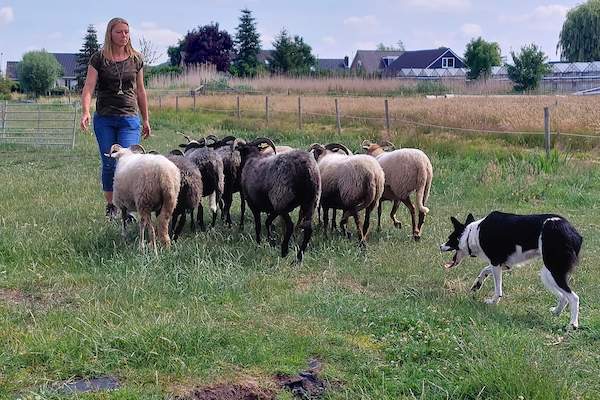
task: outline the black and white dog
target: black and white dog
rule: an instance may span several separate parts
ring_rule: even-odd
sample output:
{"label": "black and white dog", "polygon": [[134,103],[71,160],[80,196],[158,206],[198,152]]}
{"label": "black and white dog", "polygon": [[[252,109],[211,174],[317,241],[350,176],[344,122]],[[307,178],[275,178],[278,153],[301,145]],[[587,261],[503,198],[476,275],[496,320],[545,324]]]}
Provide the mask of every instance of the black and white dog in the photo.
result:
{"label": "black and white dog", "polygon": [[541,279],[546,288],[558,297],[558,303],[551,311],[558,316],[568,303],[571,315],[570,323],[573,328],[578,328],[579,297],[568,287],[568,275],[576,265],[583,238],[566,219],[557,215],[546,214],[530,215],[516,215],[494,211],[484,218],[476,221],[471,213],[463,225],[456,218],[450,217],[454,228],[446,243],[440,246],[441,251],[455,251],[453,259],[444,266],[448,269],[459,265],[465,256],[478,257],[486,260],[488,266],[482,269],[470,290],[475,291],[479,290],[487,276],[493,274],[495,286],[495,295],[485,302],[489,304],[497,304],[503,294],[502,287],[502,269],[509,270],[513,267],[541,256],[544,263],[541,273]]}

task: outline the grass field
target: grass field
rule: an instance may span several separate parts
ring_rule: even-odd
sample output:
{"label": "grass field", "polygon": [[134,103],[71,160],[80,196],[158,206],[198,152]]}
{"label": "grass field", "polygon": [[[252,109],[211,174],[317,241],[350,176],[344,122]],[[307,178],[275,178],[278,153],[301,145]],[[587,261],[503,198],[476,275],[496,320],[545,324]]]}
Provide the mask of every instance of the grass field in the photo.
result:
{"label": "grass field", "polygon": [[[190,397],[193,388],[220,384],[236,384],[278,390],[272,378],[279,374],[298,374],[315,358],[322,363],[321,377],[328,381],[326,399],[479,399],[538,399],[599,398],[600,276],[595,270],[600,262],[600,171],[595,154],[543,157],[538,142],[485,136],[399,132],[391,138],[397,145],[420,147],[430,155],[434,168],[434,181],[422,240],[416,244],[410,237],[408,214],[403,208],[398,214],[405,226],[397,231],[385,217],[382,232],[372,231],[365,253],[352,241],[315,235],[302,266],[292,265],[293,255],[281,260],[276,248],[254,242],[249,218],[244,233],[220,225],[206,233],[184,235],[170,250],[161,250],[158,257],[138,252],[135,228],[124,243],[117,224],[104,221],[97,151],[93,137],[80,135],[75,151],[0,149],[0,398],[55,399],[161,399],[176,395]],[[482,301],[493,288],[489,280],[474,298],[467,291],[483,264],[470,259],[454,271],[443,271],[442,264],[449,259],[437,250],[451,230],[449,216],[484,215],[493,209],[524,213],[557,212],[570,219],[585,238],[581,261],[571,283],[581,299],[581,330],[566,332],[568,316],[552,317],[549,311],[555,300],[538,279],[539,261],[505,276],[505,296],[499,306],[486,306]],[[278,142],[304,147],[313,142],[341,141],[356,151],[362,138],[378,136],[381,130],[363,127],[344,130],[340,138],[330,127],[312,123],[303,132],[274,128],[258,132],[260,124],[214,115],[154,111],[152,121],[155,136],[144,143],[147,148],[166,151],[180,142],[175,130],[198,132],[225,129],[242,136],[270,135]],[[112,392],[67,396],[53,389],[59,383],[75,377],[117,376],[122,388]],[[280,391],[277,398],[292,399],[291,393]]]}

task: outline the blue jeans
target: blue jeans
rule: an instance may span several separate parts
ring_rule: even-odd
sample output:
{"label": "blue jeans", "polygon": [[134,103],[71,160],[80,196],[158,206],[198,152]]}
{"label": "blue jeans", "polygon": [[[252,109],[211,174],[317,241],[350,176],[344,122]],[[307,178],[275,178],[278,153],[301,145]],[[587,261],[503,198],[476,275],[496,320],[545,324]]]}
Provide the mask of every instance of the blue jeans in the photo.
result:
{"label": "blue jeans", "polygon": [[113,192],[113,181],[116,164],[115,159],[107,157],[103,154],[109,154],[112,144],[118,144],[124,147],[128,147],[134,144],[139,144],[141,136],[141,125],[139,116],[135,115],[129,116],[104,116],[94,113],[93,122],[95,134],[98,144],[102,165],[101,176],[103,191],[108,192]]}

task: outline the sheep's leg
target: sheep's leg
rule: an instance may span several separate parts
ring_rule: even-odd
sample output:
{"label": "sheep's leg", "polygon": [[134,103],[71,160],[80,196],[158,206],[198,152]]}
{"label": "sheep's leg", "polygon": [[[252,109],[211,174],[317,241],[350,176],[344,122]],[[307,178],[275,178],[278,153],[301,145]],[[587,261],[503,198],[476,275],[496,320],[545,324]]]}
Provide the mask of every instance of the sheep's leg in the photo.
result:
{"label": "sheep's leg", "polygon": [[395,227],[399,229],[401,228],[401,223],[400,221],[396,219],[396,213],[400,203],[398,200],[394,200],[392,209],[390,213],[390,217],[392,220]]}
{"label": "sheep's leg", "polygon": [[252,209],[252,207],[251,206],[251,210],[252,212],[254,217],[255,227],[255,232],[257,244],[261,242],[261,236],[260,238],[261,230],[261,223],[260,212],[256,210]]}
{"label": "sheep's leg", "polygon": [[270,213],[272,214],[268,214],[267,219],[266,217],[265,225],[267,233],[267,239],[271,245],[274,245],[275,241],[272,230],[272,223],[277,216],[277,214],[275,213]]}
{"label": "sheep's leg", "polygon": [[190,211],[191,221],[191,232],[194,233],[195,233],[196,229],[194,217],[194,209],[193,207]]}
{"label": "sheep's leg", "polygon": [[418,228],[417,230],[416,217],[416,209],[412,203],[409,197],[406,198],[401,200],[408,209],[411,216],[412,228],[413,236],[417,241],[420,235]]}
{"label": "sheep's leg", "polygon": [[290,240],[294,227],[292,220],[288,213],[280,214],[285,225],[283,226],[285,227],[284,236],[281,247],[281,257],[286,257],[289,251],[289,244]]}
{"label": "sheep's leg", "polygon": [[201,203],[198,205],[197,214],[197,222],[200,227],[201,232],[205,232],[206,231],[206,227],[204,223],[203,212],[203,207]]}
{"label": "sheep's leg", "polygon": [[242,191],[240,191],[240,203],[241,201],[240,210],[240,225],[239,227],[241,232],[243,230],[244,226],[244,218],[246,205],[245,198]]}
{"label": "sheep's leg", "polygon": [[[158,215],[157,218],[157,232],[158,238],[165,247],[169,247],[171,243],[170,237],[168,233],[169,225],[170,224],[174,207],[164,207]],[[153,244],[155,248],[155,253],[158,254],[156,250],[156,240],[154,237]],[[154,231],[154,227],[151,223],[152,230]],[[183,215],[183,222],[185,222],[185,218]]]}
{"label": "sheep's leg", "polygon": [[302,242],[297,253],[297,261],[302,263],[304,251],[305,252],[312,235],[313,230],[312,227],[312,218],[310,219],[305,219],[302,223],[303,233],[303,237]]}
{"label": "sheep's leg", "polygon": [[419,238],[422,234],[422,227],[424,223],[426,213],[419,211],[418,226]]}
{"label": "sheep's leg", "polygon": [[356,210],[352,215],[353,217],[356,225],[359,244],[362,247],[366,246],[365,239],[363,233],[363,227],[360,219],[359,214]]}
{"label": "sheep's leg", "polygon": [[297,222],[294,227],[293,232],[295,235],[301,228],[301,222],[302,222],[304,218],[303,211],[301,208],[299,211],[298,218]]}
{"label": "sheep's leg", "polygon": [[[183,230],[186,220],[186,213],[184,212],[179,215],[179,220],[173,234],[173,240],[177,240]],[[175,220],[174,216],[172,225],[174,225]]]}
{"label": "sheep's leg", "polygon": [[140,248],[142,252],[145,251],[145,230],[148,229],[149,239],[153,239],[153,235],[154,231],[150,229],[151,225],[151,214],[147,210],[141,211],[140,209],[140,223],[139,228],[140,232],[139,237],[140,235]]}
{"label": "sheep's leg", "polygon": [[365,215],[363,227],[363,232],[364,240],[366,241],[369,232],[370,224],[370,220],[371,214],[374,209],[376,205],[376,202],[373,202],[372,204],[368,206],[365,210]]}
{"label": "sheep's leg", "polygon": [[178,214],[174,213],[170,223],[169,226],[169,232],[168,232],[170,237],[173,237],[177,221],[178,217]]}
{"label": "sheep's leg", "polygon": [[323,220],[322,221],[322,217],[321,213],[322,207],[320,206],[317,207],[318,219],[318,223],[321,224]]}
{"label": "sheep's leg", "polygon": [[377,218],[378,222],[378,224],[377,229],[380,230],[381,228],[381,222],[382,208],[383,200],[380,200],[378,204],[377,210],[378,214]]}
{"label": "sheep's leg", "polygon": [[329,222],[329,208],[323,208],[323,223],[324,233],[327,238],[327,233]]}
{"label": "sheep's leg", "polygon": [[337,229],[336,219],[337,209],[333,208],[332,210],[332,214],[331,227],[332,231]]}
{"label": "sheep's leg", "polygon": [[218,207],[217,209],[216,204],[218,204],[221,202],[221,198],[222,194],[220,192],[216,191],[215,190],[214,197],[214,201],[216,201],[215,207],[210,206],[213,211],[212,223],[212,227],[213,229],[216,225],[216,221],[218,212]]}
{"label": "sheep's leg", "polygon": [[124,207],[121,208],[121,213],[122,225],[121,234],[123,238],[126,238],[127,217],[127,209]]}
{"label": "sheep's leg", "polygon": [[159,256],[158,255],[156,240],[156,232],[151,220],[148,223],[148,231],[149,237],[155,256]]}
{"label": "sheep's leg", "polygon": [[349,217],[354,214],[353,213],[353,212],[349,210],[344,211],[344,212],[340,221],[340,228],[344,237],[345,235],[349,240],[351,237],[351,233],[346,231],[346,226],[348,222]]}
{"label": "sheep's leg", "polygon": [[224,205],[221,216],[223,220],[225,220],[226,224],[230,226],[231,228],[232,223],[230,211],[233,199],[233,193],[231,193],[227,192],[223,194],[223,199]]}

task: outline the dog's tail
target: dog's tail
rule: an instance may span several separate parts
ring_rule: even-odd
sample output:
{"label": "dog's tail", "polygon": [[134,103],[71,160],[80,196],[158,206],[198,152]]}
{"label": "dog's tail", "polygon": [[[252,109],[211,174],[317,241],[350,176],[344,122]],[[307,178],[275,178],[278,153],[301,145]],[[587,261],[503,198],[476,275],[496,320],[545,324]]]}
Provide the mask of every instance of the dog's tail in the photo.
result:
{"label": "dog's tail", "polygon": [[541,236],[543,261],[550,271],[563,271],[565,274],[571,272],[578,262],[579,254],[583,240],[582,236],[578,232],[566,219],[557,217],[547,219],[544,223]]}

